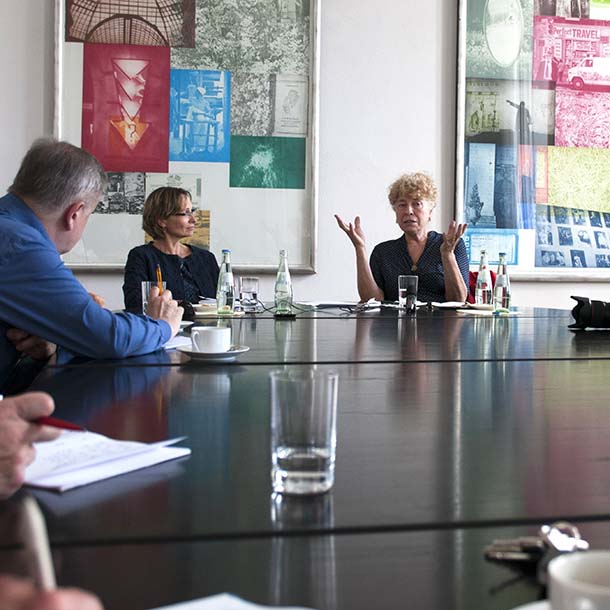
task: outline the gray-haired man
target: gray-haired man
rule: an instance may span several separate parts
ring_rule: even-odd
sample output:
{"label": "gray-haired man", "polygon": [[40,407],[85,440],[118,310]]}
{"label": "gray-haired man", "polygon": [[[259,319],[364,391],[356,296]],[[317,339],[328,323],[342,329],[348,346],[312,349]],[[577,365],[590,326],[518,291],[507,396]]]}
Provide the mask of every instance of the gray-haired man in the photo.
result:
{"label": "gray-haired man", "polygon": [[63,264],[60,255],[71,250],[80,238],[88,220],[105,188],[106,176],[98,161],[86,151],[68,143],[51,140],[37,140],[26,154],[8,194],[0,199],[0,275],[2,282],[0,293],[0,387],[22,352],[40,360],[48,357],[54,350],[56,344],[76,354],[94,358],[120,358],[152,352],[162,347],[178,330],[183,311],[165,290],[160,296],[155,288],[149,303],[148,316],[112,312],[99,306]]}

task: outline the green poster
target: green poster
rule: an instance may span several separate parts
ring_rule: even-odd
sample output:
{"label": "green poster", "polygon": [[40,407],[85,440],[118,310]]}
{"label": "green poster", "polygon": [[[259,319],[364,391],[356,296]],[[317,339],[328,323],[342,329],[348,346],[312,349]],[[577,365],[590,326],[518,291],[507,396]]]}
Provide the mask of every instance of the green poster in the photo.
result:
{"label": "green poster", "polygon": [[230,187],[241,187],[279,189],[285,188],[292,189],[305,189],[305,181],[306,138],[237,136],[231,136],[230,172]]}

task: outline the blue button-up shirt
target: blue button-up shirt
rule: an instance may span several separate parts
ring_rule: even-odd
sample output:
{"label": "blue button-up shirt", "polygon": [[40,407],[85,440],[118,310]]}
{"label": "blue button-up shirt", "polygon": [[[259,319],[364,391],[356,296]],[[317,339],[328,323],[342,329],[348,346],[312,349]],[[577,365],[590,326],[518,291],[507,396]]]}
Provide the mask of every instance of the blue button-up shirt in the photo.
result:
{"label": "blue button-up shirt", "polygon": [[6,336],[7,329],[14,327],[53,342],[75,354],[93,358],[120,358],[148,353],[160,349],[171,336],[171,328],[166,322],[128,313],[114,313],[97,305],[63,262],[55,246],[38,218],[26,204],[12,193],[0,198],[0,387],[20,355]]}

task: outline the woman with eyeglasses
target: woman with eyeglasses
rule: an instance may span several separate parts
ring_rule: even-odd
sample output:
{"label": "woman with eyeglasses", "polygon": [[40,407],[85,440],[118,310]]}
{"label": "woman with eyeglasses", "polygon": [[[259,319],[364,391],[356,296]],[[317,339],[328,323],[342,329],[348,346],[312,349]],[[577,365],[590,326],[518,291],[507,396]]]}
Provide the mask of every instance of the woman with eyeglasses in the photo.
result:
{"label": "woman with eyeglasses", "polygon": [[125,268],[123,290],[126,311],[142,312],[142,298],[141,281],[158,281],[157,268],[160,269],[162,279],[175,300],[186,304],[199,302],[201,297],[215,297],[219,271],[217,260],[211,252],[193,245],[187,245],[181,241],[192,236],[196,225],[190,192],[184,189],[171,187],[161,187],[150,193],[145,202],[143,212],[143,229],[153,238],[149,243],[133,248],[129,253]]}

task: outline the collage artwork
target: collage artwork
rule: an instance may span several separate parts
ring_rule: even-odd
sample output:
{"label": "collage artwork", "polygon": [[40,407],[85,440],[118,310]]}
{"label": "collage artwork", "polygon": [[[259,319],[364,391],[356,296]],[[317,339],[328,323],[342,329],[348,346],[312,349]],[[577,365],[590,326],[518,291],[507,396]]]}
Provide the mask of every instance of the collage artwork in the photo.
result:
{"label": "collage artwork", "polygon": [[467,0],[464,136],[464,185],[463,218],[469,223],[470,263],[477,263],[479,247],[487,247],[493,254],[503,248],[509,255],[509,263],[523,267],[550,268],[610,268],[610,0]]}
{"label": "collage artwork", "polygon": [[191,243],[210,248],[210,211],[201,208],[206,206],[206,172],[207,164],[226,164],[227,189],[305,189],[309,86],[309,0],[253,0],[247,3],[200,0],[65,0],[65,44],[82,46],[81,146],[95,155],[109,175],[109,189],[95,211],[95,215],[141,215],[146,195],[161,185],[179,186],[191,192],[198,222]]}

